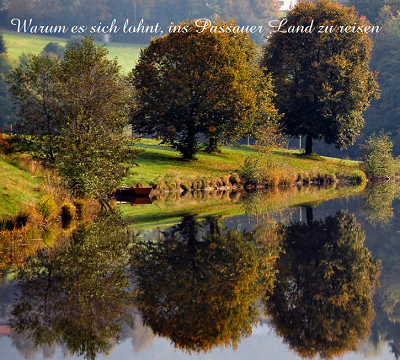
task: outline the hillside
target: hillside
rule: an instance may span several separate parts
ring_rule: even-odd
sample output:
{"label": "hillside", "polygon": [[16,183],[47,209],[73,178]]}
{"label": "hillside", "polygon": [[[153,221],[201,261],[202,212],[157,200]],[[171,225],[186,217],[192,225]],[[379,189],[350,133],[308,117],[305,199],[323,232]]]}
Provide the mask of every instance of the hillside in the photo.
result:
{"label": "hillside", "polygon": [[[37,54],[41,52],[46,45],[50,42],[54,42],[64,46],[66,43],[67,39],[34,34],[29,34],[13,32],[8,30],[0,30],[3,34],[5,41],[8,54],[13,61],[17,62],[20,55],[24,53],[33,53]],[[140,55],[140,49],[143,45],[110,42],[105,45],[109,51],[109,58],[112,59],[117,58],[123,72],[128,73],[134,66]],[[104,45],[102,42],[96,42],[97,45]]]}

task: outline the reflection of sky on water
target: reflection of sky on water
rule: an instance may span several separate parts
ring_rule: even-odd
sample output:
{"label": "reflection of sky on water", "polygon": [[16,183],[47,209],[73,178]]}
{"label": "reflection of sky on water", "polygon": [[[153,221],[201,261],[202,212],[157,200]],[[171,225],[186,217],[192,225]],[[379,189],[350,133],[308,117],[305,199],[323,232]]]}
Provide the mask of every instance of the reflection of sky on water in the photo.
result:
{"label": "reflection of sky on water", "polygon": [[[278,360],[301,359],[300,357],[287,350],[287,346],[278,338],[272,332],[268,335],[259,336],[255,335],[251,337],[243,340],[236,351],[228,349],[215,349],[211,353],[196,355],[188,355],[177,349],[172,348],[168,341],[160,338],[156,338],[153,344],[142,351],[138,354],[133,354],[132,345],[128,339],[118,346],[107,356],[99,355],[96,359],[103,360],[127,360],[131,359],[140,360],[163,360],[167,359],[182,360],[186,359],[213,360],[236,360],[251,359]],[[11,338],[0,338],[1,360],[18,360],[23,359],[15,347],[11,347]],[[393,354],[390,354],[388,346],[386,342],[381,355],[377,356],[367,357],[371,360],[393,360]],[[361,360],[367,358],[362,354],[348,354],[340,358],[344,360]],[[51,359],[58,360],[65,360],[61,351],[58,347],[55,356]],[[37,356],[32,358],[38,360],[43,359],[42,354],[38,352]],[[68,359],[82,359],[82,357],[73,356]]]}
{"label": "reflection of sky on water", "polygon": [[[295,353],[289,350],[287,345],[279,338],[264,324],[261,329],[254,329],[253,335],[249,338],[242,339],[237,350],[225,349],[215,349],[208,353],[197,355],[189,355],[178,349],[174,349],[166,339],[156,338],[146,342],[145,346],[138,344],[135,352],[132,339],[127,338],[120,344],[112,349],[109,356],[98,355],[97,359],[108,359],[112,360],[129,359],[172,359],[176,360],[193,358],[214,360],[239,359],[301,359]],[[350,213],[354,214],[366,233],[366,240],[365,245],[370,248],[374,257],[378,257],[376,242],[376,235],[384,236],[383,230],[370,225],[362,212],[362,201],[360,197],[353,197],[348,199],[337,199],[328,201],[317,206],[314,210],[314,220],[324,219],[327,215],[331,215],[340,210],[346,210]],[[65,355],[60,347],[56,347],[54,356],[50,353],[43,355],[42,350],[26,352],[24,357],[12,343],[12,337],[0,337],[0,360],[45,359],[66,359]],[[387,341],[382,341],[379,345],[378,354],[374,353],[372,346],[367,343],[362,345],[358,354],[350,353],[340,357],[345,360],[371,359],[394,360],[394,355],[390,353],[390,348]],[[239,216],[235,218],[226,219],[225,224],[228,228],[250,229],[254,223],[254,218],[249,218],[245,216]],[[306,221],[306,214],[304,209],[297,208],[277,215],[277,221]],[[392,220],[390,233],[396,232],[400,224]],[[84,357],[68,356],[67,359],[81,359]],[[395,200],[395,211],[399,204]],[[383,258],[383,265],[385,268],[385,262]]]}

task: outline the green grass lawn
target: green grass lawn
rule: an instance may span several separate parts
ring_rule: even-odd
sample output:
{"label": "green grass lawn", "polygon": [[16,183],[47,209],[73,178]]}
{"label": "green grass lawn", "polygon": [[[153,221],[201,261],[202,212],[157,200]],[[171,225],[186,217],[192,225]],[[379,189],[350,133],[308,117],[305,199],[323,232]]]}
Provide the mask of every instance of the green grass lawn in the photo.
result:
{"label": "green grass lawn", "polygon": [[[54,42],[64,46],[67,40],[66,38],[55,37],[42,35],[22,33],[17,33],[16,31],[4,30],[0,30],[3,34],[6,45],[7,51],[12,61],[17,64],[19,56],[25,53],[32,53],[39,54],[49,42]],[[109,51],[109,58],[112,59],[117,58],[123,72],[124,73],[129,73],[135,65],[139,57],[141,48],[145,47],[144,45],[140,45],[123,43],[117,43],[111,42],[106,44],[106,47]],[[105,45],[101,42],[96,42],[97,45]]]}
{"label": "green grass lawn", "polygon": [[137,162],[139,166],[132,169],[135,175],[129,176],[126,180],[127,184],[132,184],[136,182],[153,185],[161,181],[171,181],[178,179],[188,181],[192,181],[200,177],[211,179],[239,171],[241,165],[247,155],[256,155],[256,153],[251,147],[243,146],[235,146],[223,147],[222,153],[218,154],[211,154],[201,151],[197,154],[197,160],[188,162],[182,160],[181,155],[176,151],[164,145],[159,145],[160,141],[149,139],[143,139],[135,147],[145,150],[140,154]]}
{"label": "green grass lawn", "polygon": [[28,169],[20,165],[15,165],[4,157],[0,155],[0,217],[3,215],[7,215],[16,214],[19,209],[26,203],[38,203],[39,197],[40,175],[29,172]]}
{"label": "green grass lawn", "polygon": [[[211,154],[200,151],[197,155],[197,160],[188,162],[183,161],[179,153],[164,145],[159,145],[160,141],[149,139],[143,139],[135,146],[144,150],[139,156],[137,161],[139,166],[132,169],[133,174],[129,175],[125,180],[125,185],[132,185],[139,183],[146,185],[153,185],[163,182],[169,183],[177,181],[186,182],[192,182],[199,178],[208,179],[222,178],[228,174],[237,173],[240,169],[246,156],[257,156],[257,152],[250,146],[243,145],[237,146],[223,146],[221,154]],[[327,158],[314,155],[305,156],[296,150],[279,150],[274,153],[273,157],[276,167],[277,176],[288,177],[290,183],[295,182],[298,178],[303,179],[328,176],[335,177],[341,174],[345,176],[359,172],[359,162],[353,161]]]}

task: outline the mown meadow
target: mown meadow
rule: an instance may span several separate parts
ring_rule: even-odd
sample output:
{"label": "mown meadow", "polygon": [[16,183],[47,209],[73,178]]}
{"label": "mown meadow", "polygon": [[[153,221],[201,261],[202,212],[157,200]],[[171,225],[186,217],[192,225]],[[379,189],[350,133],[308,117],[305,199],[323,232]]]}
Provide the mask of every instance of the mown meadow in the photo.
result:
{"label": "mown meadow", "polygon": [[[65,46],[68,39],[64,38],[34,34],[18,33],[15,31],[5,30],[1,30],[5,40],[8,54],[9,54],[11,60],[17,63],[20,56],[24,53],[30,53],[39,54],[50,41]],[[110,42],[106,44],[100,41],[95,41],[96,45],[105,45],[109,53],[108,57],[111,59],[117,58],[120,66],[123,73],[127,73],[131,71],[139,57],[140,49],[145,45]]]}

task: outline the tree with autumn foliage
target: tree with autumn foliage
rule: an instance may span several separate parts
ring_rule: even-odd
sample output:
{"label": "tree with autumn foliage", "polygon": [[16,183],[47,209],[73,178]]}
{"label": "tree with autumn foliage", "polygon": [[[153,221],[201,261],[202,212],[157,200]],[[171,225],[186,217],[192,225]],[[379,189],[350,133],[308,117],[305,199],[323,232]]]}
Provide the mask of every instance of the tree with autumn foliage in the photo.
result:
{"label": "tree with autumn foliage", "polygon": [[[151,134],[163,137],[163,142],[178,150],[185,159],[193,159],[198,151],[200,138],[208,138],[208,150],[216,152],[222,142],[236,140],[251,132],[255,119],[259,121],[277,116],[277,112],[272,103],[273,94],[270,78],[264,78],[262,72],[256,64],[257,50],[256,44],[250,41],[248,35],[231,32],[213,32],[210,28],[203,31],[195,25],[196,21],[182,23],[176,26],[176,30],[160,38],[153,39],[149,46],[142,51],[137,65],[132,72],[132,83],[135,90],[134,103],[131,119],[134,132],[141,135]],[[225,28],[233,28],[235,24],[222,22],[212,25]]]}
{"label": "tree with autumn foliage", "polygon": [[283,129],[286,134],[293,137],[306,136],[306,154],[312,153],[312,139],[322,139],[340,149],[352,145],[364,124],[362,113],[369,105],[370,101],[377,97],[376,75],[370,70],[369,65],[372,43],[367,33],[355,31],[345,32],[342,27],[352,26],[357,29],[366,25],[363,20],[356,16],[353,8],[349,8],[327,0],[321,0],[314,2],[302,2],[286,14],[286,23],[270,35],[263,51],[261,64],[267,68],[266,72],[272,74],[274,88],[277,94],[276,105],[284,115],[282,119]]}

